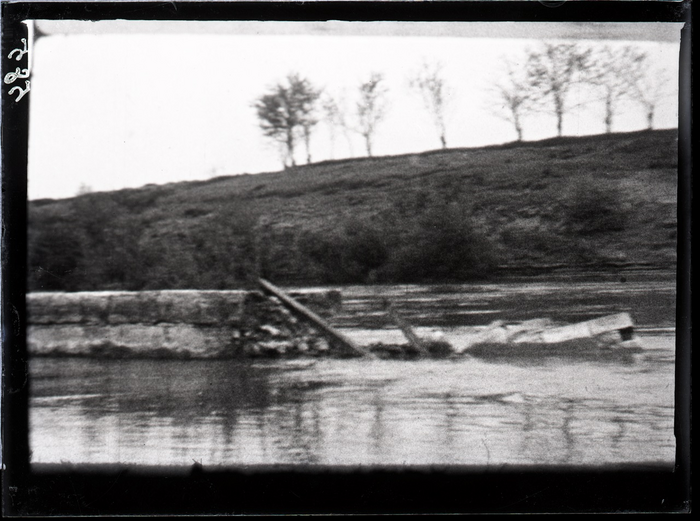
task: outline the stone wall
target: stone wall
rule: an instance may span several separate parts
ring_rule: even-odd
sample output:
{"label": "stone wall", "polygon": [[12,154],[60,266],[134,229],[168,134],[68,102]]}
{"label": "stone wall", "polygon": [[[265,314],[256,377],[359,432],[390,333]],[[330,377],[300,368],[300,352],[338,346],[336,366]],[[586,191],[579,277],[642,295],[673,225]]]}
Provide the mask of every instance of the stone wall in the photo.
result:
{"label": "stone wall", "polygon": [[[276,298],[269,298],[257,292],[235,291],[206,291],[185,290],[179,291],[42,293],[27,294],[28,329],[27,338],[29,355],[38,356],[160,357],[167,358],[227,358],[248,355],[288,355],[296,353],[317,354],[328,351],[328,343],[312,328],[297,319]],[[331,299],[337,303],[337,295],[331,295]]]}

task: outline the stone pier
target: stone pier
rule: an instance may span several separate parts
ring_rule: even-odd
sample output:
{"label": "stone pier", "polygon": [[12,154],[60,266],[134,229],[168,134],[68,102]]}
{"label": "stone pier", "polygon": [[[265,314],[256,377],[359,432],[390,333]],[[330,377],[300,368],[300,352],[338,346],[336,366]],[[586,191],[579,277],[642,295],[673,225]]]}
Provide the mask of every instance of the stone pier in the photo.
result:
{"label": "stone pier", "polygon": [[27,344],[29,355],[36,356],[155,357],[160,358],[230,358],[245,355],[277,355],[328,351],[328,345],[319,333],[293,316],[280,303],[257,292],[235,291],[172,290],[167,291],[117,292],[31,293],[27,295],[28,326],[27,331]]}

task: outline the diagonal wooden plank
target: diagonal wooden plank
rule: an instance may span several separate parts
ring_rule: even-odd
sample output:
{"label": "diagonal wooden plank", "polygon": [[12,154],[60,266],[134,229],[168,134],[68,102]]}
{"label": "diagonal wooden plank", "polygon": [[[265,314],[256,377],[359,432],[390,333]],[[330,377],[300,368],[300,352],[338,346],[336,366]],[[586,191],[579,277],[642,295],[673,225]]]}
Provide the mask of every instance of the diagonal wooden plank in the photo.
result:
{"label": "diagonal wooden plank", "polygon": [[322,318],[309,309],[298,302],[265,279],[258,279],[258,283],[262,287],[264,291],[278,298],[287,307],[309,321],[333,340],[356,353],[369,358],[377,358],[375,354],[371,353],[368,349],[358,345],[330,325]]}
{"label": "diagonal wooden plank", "polygon": [[424,356],[431,356],[423,341],[417,336],[408,322],[398,314],[392,303],[385,301],[385,305],[387,313],[393,322],[399,327],[414,349]]}

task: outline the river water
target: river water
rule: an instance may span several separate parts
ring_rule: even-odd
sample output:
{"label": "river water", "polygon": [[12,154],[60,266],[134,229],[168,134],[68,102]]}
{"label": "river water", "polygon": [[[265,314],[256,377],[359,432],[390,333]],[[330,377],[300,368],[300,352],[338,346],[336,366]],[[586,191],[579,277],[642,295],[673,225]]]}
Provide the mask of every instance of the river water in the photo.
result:
{"label": "river water", "polygon": [[564,322],[628,310],[635,318],[644,352],[629,360],[551,358],[486,360],[469,357],[415,361],[348,359],[186,361],[67,358],[36,358],[31,360],[30,441],[33,463],[109,463],[187,466],[197,462],[205,466],[292,465],[310,466],[479,465],[606,465],[620,463],[673,463],[675,455],[674,423],[675,291],[673,280],[609,280],[513,283],[499,285],[343,287],[344,309],[332,321],[359,341],[396,334],[379,311],[378,297],[389,298],[416,326],[443,330],[447,338],[457,338],[461,328],[483,325],[495,319],[516,320],[545,317]]}

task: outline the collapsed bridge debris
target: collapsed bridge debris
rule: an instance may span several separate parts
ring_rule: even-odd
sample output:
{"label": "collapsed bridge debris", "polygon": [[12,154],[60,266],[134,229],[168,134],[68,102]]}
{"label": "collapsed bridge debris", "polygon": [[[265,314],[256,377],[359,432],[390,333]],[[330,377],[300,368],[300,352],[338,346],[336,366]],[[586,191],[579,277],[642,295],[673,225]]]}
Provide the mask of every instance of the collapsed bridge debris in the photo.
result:
{"label": "collapsed bridge debris", "polygon": [[[333,345],[326,336],[306,322],[298,319],[275,297],[269,297],[258,291],[225,291],[169,290],[134,292],[63,292],[31,293],[27,295],[27,348],[30,356],[91,356],[105,358],[146,358],[215,359],[254,356],[326,356],[332,354]],[[312,300],[323,303],[324,295],[316,295]]]}
{"label": "collapsed bridge debris", "polygon": [[496,321],[486,327],[426,333],[414,327],[387,301],[383,301],[388,324],[404,334],[386,342],[380,341],[391,329],[367,330],[363,342],[358,341],[355,332],[338,330],[320,316],[340,306],[338,291],[284,292],[267,281],[260,280],[261,291],[197,291],[191,290],[124,292],[34,293],[27,295],[28,316],[27,343],[30,356],[90,356],[108,358],[134,357],[216,359],[243,357],[349,357],[414,359],[451,356],[508,357],[587,354],[592,356],[610,352],[632,353],[641,350],[635,334],[632,317],[626,312],[573,324],[556,324],[548,319],[536,319],[512,324]]}

